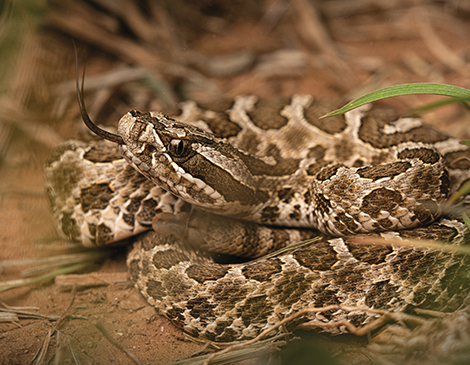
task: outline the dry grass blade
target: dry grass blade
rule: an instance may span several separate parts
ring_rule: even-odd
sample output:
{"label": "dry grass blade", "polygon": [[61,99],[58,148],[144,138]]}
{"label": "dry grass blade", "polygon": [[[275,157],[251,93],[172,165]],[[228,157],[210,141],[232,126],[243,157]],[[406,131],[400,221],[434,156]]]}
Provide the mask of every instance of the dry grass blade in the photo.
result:
{"label": "dry grass blade", "polygon": [[274,257],[278,256],[285,253],[290,252],[304,246],[311,244],[316,243],[324,239],[324,237],[323,236],[319,236],[312,239],[307,240],[292,244],[286,247],[280,249],[274,252],[267,254],[252,261],[253,262],[255,262],[268,259]]}
{"label": "dry grass blade", "polygon": [[56,350],[54,356],[54,364],[57,365],[63,364],[65,356],[65,351],[66,347],[63,345],[61,345],[62,339],[62,335],[60,331],[57,331],[56,340]]}
{"label": "dry grass blade", "polygon": [[466,62],[442,42],[433,29],[429,21],[428,10],[424,5],[416,9],[416,13],[418,20],[419,30],[424,42],[431,53],[445,65],[460,73],[464,73],[465,71]]}
{"label": "dry grass blade", "polygon": [[137,43],[106,31],[82,17],[74,14],[70,14],[66,17],[60,14],[52,13],[49,16],[49,24],[75,37],[92,44],[113,54],[125,61],[131,63],[135,63],[146,66],[155,66],[161,62],[158,54],[142,47]]}
{"label": "dry grass blade", "polygon": [[111,344],[121,351],[123,352],[131,358],[136,364],[141,365],[142,365],[142,362],[128,349],[123,346],[118,342],[116,340],[104,327],[101,323],[100,324],[99,322],[95,324],[95,326]]}
{"label": "dry grass blade", "polygon": [[[269,339],[268,341],[264,341],[254,344],[247,344],[247,345],[237,349],[231,350],[226,353],[220,354],[218,351],[218,356],[210,362],[213,365],[233,364],[234,363],[245,360],[267,357],[271,354],[279,351],[280,347],[286,344],[286,341],[275,341],[275,339]],[[207,360],[211,355],[203,355],[201,356],[174,362],[170,365],[198,365],[205,364]],[[277,336],[281,338],[286,336]]]}
{"label": "dry grass blade", "polygon": [[52,329],[50,329],[44,338],[43,343],[39,351],[33,359],[34,360],[30,363],[36,365],[41,365],[45,363],[45,357],[47,353],[51,339],[52,335]]}
{"label": "dry grass blade", "polygon": [[39,276],[31,279],[19,280],[10,281],[6,282],[0,282],[0,292],[16,288],[34,284],[51,280],[55,278],[56,276],[81,270],[90,265],[93,261],[89,262],[84,262],[72,265],[59,269],[53,271]]}
{"label": "dry grass blade", "polygon": [[[17,310],[13,309],[6,309],[0,308],[0,312],[10,313],[14,313],[20,318],[44,319],[52,321],[56,321],[61,319],[63,317],[61,316],[57,316],[43,315],[43,314],[24,311]],[[88,318],[82,316],[70,315],[69,318],[83,319],[88,320]]]}
{"label": "dry grass blade", "polygon": [[29,259],[17,260],[10,260],[0,261],[0,268],[15,267],[27,266],[36,265],[43,265],[41,264],[50,265],[52,269],[52,267],[59,265],[67,265],[89,261],[98,260],[109,255],[110,251],[106,249],[98,250],[93,249],[83,252],[78,253],[74,253],[59,255],[53,255],[49,257]]}
{"label": "dry grass blade", "polygon": [[350,69],[347,63],[341,59],[340,54],[335,43],[331,38],[321,20],[314,3],[304,0],[295,0],[293,3],[299,18],[298,24],[301,28],[301,33],[306,39],[310,43],[315,47],[316,46],[322,50],[323,55],[328,57],[332,64],[332,67],[338,69],[343,76],[343,82],[352,81],[344,78],[350,74]]}
{"label": "dry grass blade", "polygon": [[14,313],[2,312],[4,313],[0,313],[0,322],[10,322],[14,321],[18,322],[19,320],[18,314]]}
{"label": "dry grass blade", "polygon": [[356,237],[351,237],[350,242],[354,244],[386,245],[390,245],[403,246],[424,248],[433,249],[439,250],[447,252],[453,252],[468,255],[470,255],[470,247],[466,246],[461,246],[451,245],[443,243],[430,240],[416,240],[412,239],[390,238],[373,237],[361,236]]}
{"label": "dry grass blade", "polygon": [[73,360],[76,365],[79,365],[80,363],[77,357],[76,356],[74,349],[73,351],[73,346],[72,346],[69,338],[67,338],[69,348],[72,355]]}

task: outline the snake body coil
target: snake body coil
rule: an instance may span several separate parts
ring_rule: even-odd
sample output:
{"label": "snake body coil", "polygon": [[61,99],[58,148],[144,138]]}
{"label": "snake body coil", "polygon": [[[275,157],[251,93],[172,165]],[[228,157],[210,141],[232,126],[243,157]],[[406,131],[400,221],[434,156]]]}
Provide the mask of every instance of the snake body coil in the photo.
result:
{"label": "snake body coil", "polygon": [[[427,239],[457,245],[469,245],[466,226],[457,220],[440,218],[440,205],[470,177],[470,149],[415,118],[400,118],[391,110],[363,107],[342,116],[323,120],[318,117],[334,108],[331,104],[315,100],[305,94],[286,99],[265,100],[247,95],[209,109],[190,102],[183,103],[176,120],[162,113],[128,112],[119,122],[117,135],[103,135],[117,144],[124,160],[118,156],[115,145],[70,142],[56,152],[47,167],[48,191],[60,230],[73,241],[100,245],[145,231],[153,226],[156,231],[140,236],[128,258],[129,271],[138,288],[151,304],[190,334],[218,341],[252,339],[264,329],[303,309],[338,305],[338,310],[309,314],[289,324],[292,328],[301,325],[315,325],[331,332],[346,331],[340,320],[359,326],[373,321],[378,315],[363,308],[381,309],[393,312],[410,311],[414,308],[453,311],[462,307],[469,294],[467,274],[469,259],[460,253],[397,245],[386,246],[359,243],[361,239]],[[187,249],[188,243],[205,249],[248,257],[257,257],[286,245],[317,236],[312,243],[271,258],[242,264],[220,265]],[[340,306],[354,307],[358,310],[342,310]]]}

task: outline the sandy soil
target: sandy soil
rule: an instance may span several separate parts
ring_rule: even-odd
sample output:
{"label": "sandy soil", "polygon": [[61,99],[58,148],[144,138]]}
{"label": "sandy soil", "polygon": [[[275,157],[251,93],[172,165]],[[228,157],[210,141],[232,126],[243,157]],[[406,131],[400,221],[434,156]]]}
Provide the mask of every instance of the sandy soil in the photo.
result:
{"label": "sandy soil", "polygon": [[[421,81],[444,82],[466,87],[470,85],[468,36],[470,32],[469,13],[452,7],[453,2],[442,8],[430,1],[433,31],[426,33],[412,17],[413,12],[402,7],[385,11],[373,6],[350,16],[332,15],[331,8],[321,7],[323,28],[328,38],[315,40],[316,24],[301,19],[301,11],[294,6],[299,22],[283,19],[273,23],[274,31],[261,21],[263,14],[245,18],[241,15],[234,20],[210,13],[211,26],[215,29],[222,24],[222,30],[195,32],[188,41],[191,50],[207,56],[229,54],[248,49],[257,57],[242,70],[228,76],[212,75],[198,66],[185,64],[187,68],[201,73],[210,83],[202,86],[194,81],[183,83],[185,96],[209,100],[213,93],[207,85],[212,85],[226,96],[248,93],[264,96],[287,95],[295,93],[310,93],[316,96],[350,99],[352,93],[361,94],[365,85],[372,89],[392,84]],[[145,364],[167,364],[205,351],[204,344],[192,342],[179,330],[149,307],[127,278],[125,262],[126,249],[122,249],[89,267],[82,275],[102,281],[103,285],[72,290],[51,280],[6,291],[0,293],[1,306],[43,315],[40,319],[23,314],[18,321],[0,322],[0,364],[60,363],[65,364],[132,364],[136,363],[122,348],[127,349]],[[0,178],[0,280],[3,284],[20,278],[20,271],[31,266],[11,266],[15,261],[53,256],[66,245],[58,240],[44,193],[43,167],[55,136],[65,139],[83,136],[72,91],[68,92],[65,111],[48,120],[45,116],[28,122],[37,123],[37,130],[25,128],[20,117],[13,117],[0,126],[9,133],[9,140],[4,142]],[[114,48],[103,46],[104,52],[84,34],[58,23],[54,17],[57,13],[79,9],[74,1],[67,1],[63,9],[53,2],[45,17],[47,39],[55,39],[52,48],[60,46],[58,60],[43,66],[56,84],[73,78],[70,36],[76,31],[76,38],[83,44],[89,43],[88,76],[129,64],[140,65],[123,57],[117,62]],[[326,356],[324,363],[372,363],[367,354],[356,351],[352,357],[348,351],[361,349],[368,341],[350,336],[333,337],[303,332],[302,350],[294,341],[297,362],[302,363],[301,354],[306,353],[307,358]],[[459,137],[469,138],[468,113],[454,106],[426,115],[428,121]],[[127,99],[108,95],[91,113],[113,120],[137,99],[141,106],[154,105],[147,100],[148,88],[141,98]],[[386,101],[390,105],[403,110],[435,98],[414,96]],[[182,77],[176,71],[171,74],[162,72],[165,83],[177,96]],[[281,354],[274,352],[260,361],[277,364],[292,358],[288,349]],[[453,51],[455,59],[439,51],[440,44]],[[100,325],[121,347],[114,346],[100,330]],[[52,137],[45,142],[39,138],[45,127]],[[46,56],[53,53],[44,41],[39,44]],[[108,113],[109,103],[116,103],[116,97],[121,103]],[[66,65],[68,70],[50,71],[57,65]],[[55,93],[42,99],[52,104]],[[84,277],[71,277],[72,281],[80,282]],[[291,53],[273,55],[280,49]],[[312,346],[316,348],[313,356],[309,352]]]}

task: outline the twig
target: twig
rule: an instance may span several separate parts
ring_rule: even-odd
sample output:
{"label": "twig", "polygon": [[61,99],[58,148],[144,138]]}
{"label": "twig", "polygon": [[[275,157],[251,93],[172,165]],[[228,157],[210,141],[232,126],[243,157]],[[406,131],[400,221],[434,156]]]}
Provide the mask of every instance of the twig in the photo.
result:
{"label": "twig", "polygon": [[235,344],[209,356],[206,360],[203,365],[209,365],[214,358],[233,350],[245,347],[260,341],[263,338],[273,331],[299,317],[305,316],[309,314],[340,310],[348,312],[357,311],[362,311],[374,314],[381,314],[382,316],[376,320],[362,327],[355,327],[352,323],[345,321],[339,321],[332,323],[320,323],[302,324],[296,327],[298,329],[331,328],[344,326],[350,332],[358,336],[363,336],[380,327],[385,323],[391,320],[404,320],[423,325],[426,320],[403,313],[393,313],[383,310],[372,309],[364,307],[352,307],[336,305],[332,305],[324,307],[305,309],[298,312],[282,320],[276,324],[268,328],[262,332],[254,339]]}
{"label": "twig", "polygon": [[76,287],[73,287],[71,295],[71,299],[69,304],[60,317],[57,321],[56,326],[57,330],[60,327],[63,322],[67,317],[67,312],[69,311],[73,304],[75,298],[76,292]]}

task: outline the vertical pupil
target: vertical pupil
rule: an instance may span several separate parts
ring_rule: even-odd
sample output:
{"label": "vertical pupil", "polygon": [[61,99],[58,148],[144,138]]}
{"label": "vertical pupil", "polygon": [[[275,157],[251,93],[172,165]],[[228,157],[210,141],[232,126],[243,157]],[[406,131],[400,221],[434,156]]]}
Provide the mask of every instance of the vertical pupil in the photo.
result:
{"label": "vertical pupil", "polygon": [[180,140],[177,147],[177,151],[178,155],[182,154],[184,149],[184,145],[183,141]]}
{"label": "vertical pupil", "polygon": [[185,144],[183,140],[175,139],[171,141],[169,145],[169,150],[176,156],[181,156],[185,151]]}

